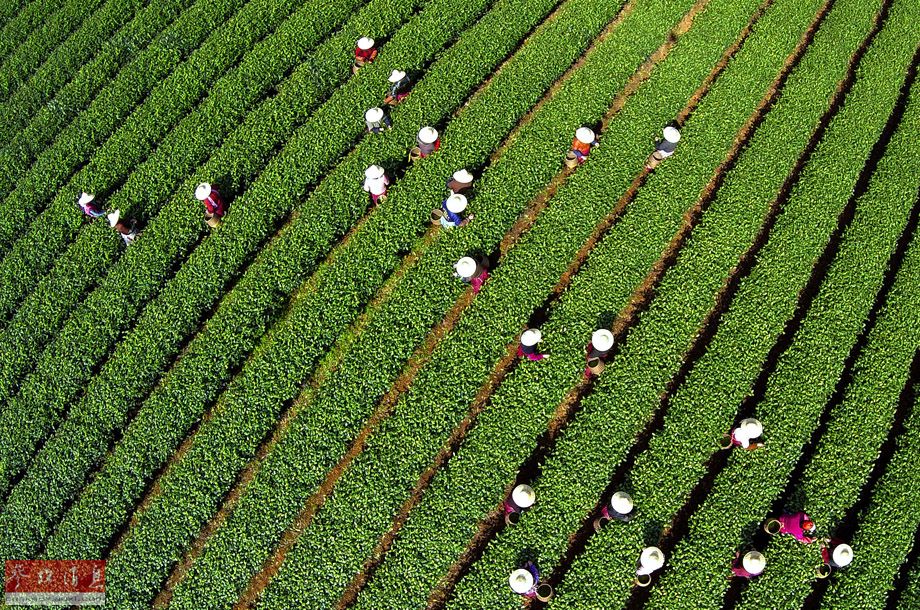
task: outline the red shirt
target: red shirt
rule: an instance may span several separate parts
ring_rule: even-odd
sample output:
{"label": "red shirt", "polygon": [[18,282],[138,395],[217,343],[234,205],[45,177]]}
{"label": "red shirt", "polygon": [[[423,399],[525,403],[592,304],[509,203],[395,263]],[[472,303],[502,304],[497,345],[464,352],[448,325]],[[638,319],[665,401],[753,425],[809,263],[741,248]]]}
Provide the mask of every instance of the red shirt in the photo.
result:
{"label": "red shirt", "polygon": [[576,137],[573,141],[571,149],[572,148],[573,151],[577,151],[584,155],[588,155],[591,148],[591,144],[586,144],[582,142]]}
{"label": "red shirt", "polygon": [[356,47],[355,51],[355,55],[356,59],[367,62],[373,59],[376,54],[376,49],[372,48],[367,50],[363,50]]}

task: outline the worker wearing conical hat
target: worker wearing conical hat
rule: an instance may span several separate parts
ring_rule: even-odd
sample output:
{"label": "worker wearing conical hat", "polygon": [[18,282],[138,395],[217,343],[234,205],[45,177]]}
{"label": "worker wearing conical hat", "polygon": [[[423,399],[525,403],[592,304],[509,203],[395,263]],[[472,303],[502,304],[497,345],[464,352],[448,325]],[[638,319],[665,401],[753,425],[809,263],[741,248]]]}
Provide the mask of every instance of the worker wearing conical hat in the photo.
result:
{"label": "worker wearing conical hat", "polygon": [[732,574],[744,578],[752,578],[762,573],[766,564],[766,559],[759,551],[749,551],[743,557],[737,552],[731,566]]}
{"label": "worker wearing conical hat", "polygon": [[359,68],[372,61],[376,58],[378,52],[376,48],[374,39],[365,36],[358,39],[354,53],[355,57],[353,68],[353,72],[357,72]]}
{"label": "worker wearing conical hat", "polygon": [[467,200],[465,196],[460,194],[453,194],[443,200],[439,216],[439,222],[445,228],[453,228],[466,225],[475,217],[473,215],[463,216],[467,206]]}
{"label": "worker wearing conical hat", "polygon": [[205,218],[207,222],[212,228],[217,226],[226,212],[224,202],[218,191],[209,183],[205,182],[198,185],[195,191],[195,198],[202,202],[205,208]]}
{"label": "worker wearing conical hat", "polygon": [[446,188],[451,191],[452,194],[461,194],[469,197],[472,190],[474,179],[471,173],[465,169],[461,169],[454,172],[450,178],[446,182]]}
{"label": "worker wearing conical hat", "polygon": [[462,257],[455,265],[455,271],[454,276],[472,285],[475,295],[481,290],[482,286],[489,276],[486,260],[477,261],[470,257]]}
{"label": "worker wearing conical hat", "polygon": [[136,223],[133,219],[129,220],[122,219],[120,210],[117,210],[107,215],[109,225],[118,232],[126,245],[133,243],[137,236]]}
{"label": "worker wearing conical hat", "polygon": [[365,113],[365,118],[367,133],[378,134],[392,127],[392,121],[385,111],[381,108],[377,107],[369,108]]}
{"label": "worker wearing conical hat", "polygon": [[757,419],[751,418],[747,418],[742,420],[736,428],[731,431],[731,446],[739,446],[748,450],[754,450],[763,447],[764,443],[762,439],[763,433],[763,426]]}
{"label": "worker wearing conical hat", "polygon": [[84,213],[92,218],[99,218],[106,215],[105,211],[96,203],[94,195],[82,192],[78,200],[78,205]]}
{"label": "worker wearing conical hat", "polygon": [[576,130],[575,137],[572,142],[570,155],[574,157],[578,164],[584,163],[587,159],[592,148],[597,147],[599,143],[594,131],[587,127],[581,127]]}
{"label": "worker wearing conical hat", "polygon": [[663,552],[657,547],[651,546],[643,549],[639,558],[636,572],[637,576],[647,576],[658,570],[664,565],[665,557]]}
{"label": "worker wearing conical hat", "polygon": [[614,338],[612,332],[606,329],[597,329],[592,335],[592,337],[586,349],[586,359],[588,363],[584,375],[587,380],[593,374],[599,373],[614,344]]}
{"label": "worker wearing conical hat", "polygon": [[388,105],[394,106],[400,102],[408,96],[412,85],[411,79],[404,70],[394,69],[388,78],[389,90],[383,102]]}
{"label": "worker wearing conical hat", "polygon": [[506,516],[506,522],[511,523],[516,523],[522,511],[528,508],[534,504],[536,498],[535,493],[532,487],[526,484],[519,484],[513,489],[511,494],[504,504],[504,509]]}
{"label": "worker wearing conical hat", "polygon": [[664,159],[673,155],[676,149],[677,142],[679,142],[681,135],[678,129],[672,126],[668,126],[663,129],[662,138],[656,141],[656,149],[649,157],[646,162],[646,168],[653,171]]}
{"label": "worker wearing conical hat", "polygon": [[532,361],[539,361],[548,358],[549,355],[537,353],[537,345],[542,339],[542,335],[540,331],[536,329],[527,329],[520,335],[520,343],[518,349],[518,356],[527,358]]}
{"label": "worker wearing conical hat", "polygon": [[836,569],[840,569],[849,565],[853,559],[853,551],[850,546],[839,539],[832,538],[821,541],[821,548],[822,558],[825,564]]}
{"label": "worker wearing conical hat", "polygon": [[417,146],[421,158],[425,158],[440,148],[440,143],[439,134],[437,130],[429,126],[425,126],[420,129],[417,136]]}
{"label": "worker wearing conical hat", "polygon": [[628,493],[621,491],[617,491],[611,498],[610,502],[602,508],[602,515],[606,518],[611,520],[615,519],[620,521],[627,522],[632,518],[634,504],[632,498]]}
{"label": "worker wearing conical hat", "polygon": [[809,516],[805,512],[785,513],[775,520],[779,523],[779,529],[778,534],[786,534],[790,535],[800,542],[806,544],[813,543],[816,539],[816,526]]}
{"label": "worker wearing conical hat", "polygon": [[386,199],[387,187],[390,182],[383,168],[377,165],[371,165],[365,171],[365,178],[362,189],[369,193],[374,205],[378,204],[380,200]]}
{"label": "worker wearing conical hat", "polygon": [[514,592],[525,597],[535,597],[537,585],[539,581],[539,572],[535,564],[531,561],[527,561],[522,568],[517,569],[512,572],[509,578],[509,585]]}

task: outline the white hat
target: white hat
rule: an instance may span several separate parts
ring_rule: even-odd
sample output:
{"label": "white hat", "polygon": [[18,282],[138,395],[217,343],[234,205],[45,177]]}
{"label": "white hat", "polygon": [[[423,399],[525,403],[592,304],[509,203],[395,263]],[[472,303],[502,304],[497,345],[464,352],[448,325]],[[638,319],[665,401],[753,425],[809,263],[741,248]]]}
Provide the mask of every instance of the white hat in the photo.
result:
{"label": "white hat", "polygon": [[460,214],[467,208],[467,198],[461,194],[451,194],[446,200],[446,207],[448,211],[454,214]]}
{"label": "white hat", "polygon": [[634,504],[632,498],[625,492],[619,491],[614,493],[611,499],[611,508],[621,514],[627,514],[633,510]]}
{"label": "white hat", "polygon": [[452,177],[456,181],[465,183],[474,181],[472,174],[465,169],[461,169],[454,172]]}
{"label": "white hat", "polygon": [[740,422],[739,427],[744,435],[749,439],[755,439],[761,436],[763,432],[763,428],[761,422],[753,418],[746,418]]}
{"label": "white hat", "polygon": [[394,68],[387,80],[391,83],[396,83],[403,79],[406,76],[406,72]]}
{"label": "white hat", "polygon": [[576,130],[576,138],[581,142],[585,144],[590,144],[594,142],[595,138],[595,134],[593,130],[589,128],[585,127],[581,127]]}
{"label": "white hat", "polygon": [[611,332],[606,329],[598,329],[592,334],[592,338],[591,340],[593,347],[600,351],[607,351],[613,346],[614,338]]}
{"label": "white hat", "polygon": [[529,485],[521,484],[516,486],[512,492],[512,500],[514,504],[521,508],[526,508],[532,505],[535,501],[535,492]]}
{"label": "white hat", "polygon": [[671,143],[677,143],[680,139],[681,135],[678,129],[672,126],[668,126],[663,129],[663,133],[664,139]]}
{"label": "white hat", "polygon": [[373,47],[374,43],[374,39],[367,37],[360,37],[357,42],[357,47],[362,50],[367,50]]}
{"label": "white hat", "polygon": [[378,107],[374,107],[367,110],[365,114],[365,119],[370,122],[375,122],[380,121],[383,117],[383,110]]}
{"label": "white hat", "polygon": [[528,346],[528,347],[536,345],[541,339],[542,335],[540,331],[536,329],[527,329],[522,333],[521,338],[521,342],[524,346]]}
{"label": "white hat", "polygon": [[418,134],[418,138],[422,143],[429,144],[434,143],[438,138],[438,131],[432,127],[426,126],[421,128]]}
{"label": "white hat", "polygon": [[754,575],[760,574],[764,570],[766,563],[766,559],[759,551],[750,551],[743,556],[742,563],[744,569],[751,574]]}
{"label": "white hat", "polygon": [[195,193],[196,198],[200,201],[204,201],[211,194],[212,188],[210,184],[205,181],[197,186]]}
{"label": "white hat", "polygon": [[640,556],[640,565],[650,572],[658,569],[662,567],[664,563],[664,554],[658,547],[645,547]]}
{"label": "white hat", "polygon": [[835,547],[832,553],[832,559],[835,564],[840,567],[844,567],[851,563],[853,556],[852,548],[846,544],[840,544]]}
{"label": "white hat", "polygon": [[89,193],[83,192],[79,198],[78,203],[81,205],[86,205],[94,200],[94,195]]}
{"label": "white hat", "polygon": [[533,588],[534,584],[534,580],[533,576],[529,570],[521,568],[513,571],[509,578],[509,583],[513,591],[520,594],[525,594]]}
{"label": "white hat", "polygon": [[462,278],[468,278],[472,277],[476,270],[477,265],[474,259],[470,257],[462,257],[455,265],[455,269]]}
{"label": "white hat", "polygon": [[107,215],[108,221],[111,227],[115,227],[118,223],[120,218],[120,210],[115,210],[115,211]]}
{"label": "white hat", "polygon": [[371,165],[366,169],[364,173],[366,178],[372,180],[378,179],[384,175],[384,170],[381,166],[375,165]]}

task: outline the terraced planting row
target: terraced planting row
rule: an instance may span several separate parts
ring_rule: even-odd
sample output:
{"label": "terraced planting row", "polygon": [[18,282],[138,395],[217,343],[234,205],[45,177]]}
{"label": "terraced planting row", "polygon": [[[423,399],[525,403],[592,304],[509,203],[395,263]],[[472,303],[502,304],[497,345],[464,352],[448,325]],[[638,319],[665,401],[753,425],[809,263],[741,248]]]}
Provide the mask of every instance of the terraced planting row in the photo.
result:
{"label": "terraced planting row", "polygon": [[[892,583],[907,554],[915,542],[915,533],[920,523],[920,511],[915,500],[920,491],[916,474],[920,464],[920,437],[920,405],[916,401],[905,425],[905,431],[897,437],[897,449],[892,456],[884,474],[872,491],[871,500],[853,537],[853,543],[860,551],[862,556],[832,581],[822,602],[825,607],[856,607],[863,605],[882,608],[892,592]],[[919,278],[915,275],[910,289],[916,296]],[[914,269],[920,269],[920,261],[913,260]],[[911,305],[915,310],[918,304],[916,298]]]}
{"label": "terraced planting row", "polygon": [[[881,320],[901,320],[901,324],[886,327],[881,321],[877,322],[853,367],[853,376],[839,404],[832,404],[829,421],[822,428],[816,449],[786,502],[790,511],[802,509],[818,524],[822,534],[833,534],[858,498],[888,437],[920,338],[920,324],[912,323],[910,317],[887,315]],[[847,305],[861,309],[845,311],[854,321],[865,320],[873,298],[880,288],[878,280],[888,262],[886,256],[899,236],[911,207],[915,208],[920,182],[910,164],[918,162],[908,153],[912,136],[920,126],[920,102],[917,98],[918,87],[914,86],[900,129],[890,143],[856,212],[870,217],[874,222],[856,225],[873,234],[860,237],[864,253],[876,253],[875,269],[859,303],[855,298],[858,292],[852,290]],[[777,588],[783,588],[790,607],[801,603],[810,590],[817,558],[815,551],[781,538],[770,543],[765,552],[771,568],[745,590],[741,608],[756,608],[772,598]],[[895,307],[898,296],[886,296],[886,311]],[[866,269],[867,257],[859,261],[861,269]],[[883,247],[870,248],[876,238]],[[855,436],[860,439],[859,443],[846,442]]]}
{"label": "terraced planting row", "polygon": [[[849,58],[843,51],[854,52],[870,32],[873,17],[880,5],[844,1],[836,3],[783,87],[781,95],[718,191],[713,203],[679,255],[676,266],[663,277],[648,311],[643,313],[608,374],[584,405],[584,416],[572,425],[578,444],[559,443],[560,464],[597,463],[609,458],[611,441],[621,436],[607,429],[618,424],[601,424],[600,417],[611,410],[650,412],[657,407],[672,381],[679,375],[714,307],[727,301],[740,258],[750,258],[778,210],[787,179],[810,140],[821,135],[825,116],[830,117],[835,89],[847,79]],[[575,561],[561,588],[560,606],[576,607],[592,596],[614,605],[628,596],[633,578],[632,566],[648,536],[648,531],[659,532],[668,525],[694,485],[707,470],[704,458],[688,461],[678,474],[667,468],[657,453],[664,446],[669,451],[711,451],[718,433],[705,423],[710,413],[699,408],[696,395],[677,393],[667,406],[666,422],[672,422],[673,435],[657,434],[650,440],[650,449],[640,456],[624,484],[637,501],[637,521],[626,527],[614,525],[589,540],[585,553]],[[808,207],[808,200],[789,200],[782,210]],[[622,436],[625,450],[638,432],[635,428]],[[575,472],[568,474],[557,487],[565,489]],[[622,462],[612,462],[608,472],[615,472]],[[599,504],[608,501],[605,495],[594,498]],[[660,476],[669,476],[666,489]],[[692,430],[705,429],[698,435]]]}
{"label": "terraced planting row", "polygon": [[0,137],[5,146],[15,133],[8,128],[12,125],[23,126],[45,102],[78,73],[83,66],[101,56],[101,47],[105,47],[107,41],[127,30],[127,25],[145,11],[145,3],[137,0],[111,0],[104,4],[75,29],[52,53],[43,55],[41,62],[16,88],[12,88],[3,115],[0,119]]}
{"label": "terraced planting row", "polygon": [[[811,212],[824,209],[819,220],[804,220],[788,207],[779,218],[751,274],[743,281],[708,350],[695,367],[683,391],[693,391],[696,410],[711,399],[721,405],[737,405],[742,397],[720,395],[694,386],[693,378],[722,386],[728,381],[735,391],[751,386],[774,341],[791,315],[797,298],[791,265],[774,268],[763,263],[778,253],[804,264],[796,271],[803,280],[818,260],[839,213],[843,212],[865,162],[898,98],[902,77],[912,60],[915,45],[904,32],[917,7],[895,2],[880,34],[859,66],[856,82],[789,198],[804,197]],[[753,521],[758,522],[782,489],[804,442],[809,438],[841,372],[850,345],[827,344],[827,315],[832,317],[856,280],[830,271],[791,346],[781,357],[755,413],[770,433],[770,450],[752,454],[745,452],[732,453],[701,508],[690,519],[688,536],[678,543],[660,584],[651,591],[650,607],[681,607],[688,594],[699,603],[711,603],[722,596],[728,582],[701,578],[699,565],[728,565],[733,550],[743,543],[742,531]],[[734,413],[709,420],[721,423],[721,432],[728,428]],[[708,371],[717,358],[722,361],[717,378]],[[693,430],[707,431],[711,440],[720,432],[700,425]],[[740,484],[751,493],[737,495]],[[741,372],[743,376],[730,377],[731,369]],[[779,296],[785,296],[787,305],[779,306]],[[759,342],[751,335],[756,332],[763,338]],[[852,250],[861,257],[859,246]]]}
{"label": "terraced planting row", "polygon": [[[802,8],[797,21],[790,18],[785,4],[771,6],[755,27],[753,35],[733,58],[729,68],[684,127],[682,142],[694,143],[656,172],[641,190],[633,206],[635,217],[628,214],[602,243],[597,266],[586,268],[582,287],[575,281],[571,287],[572,303],[561,307],[557,322],[552,313],[544,326],[548,337],[559,337],[546,345],[555,356],[544,372],[525,374],[521,367],[521,380],[508,380],[508,396],[520,414],[504,422],[533,419],[533,397],[539,397],[535,405],[560,405],[571,392],[579,392],[585,341],[597,324],[608,325],[630,302],[630,297],[659,255],[681,245],[671,237],[692,225],[692,214],[682,219],[682,213],[703,204],[727,154],[732,154],[734,141],[745,141],[745,131],[772,94],[770,87],[801,34],[815,17],[816,4]],[[573,531],[595,503],[611,473],[603,458],[593,455],[588,459],[565,459],[563,467],[577,469],[580,474],[566,477],[563,493],[549,495],[552,488],[537,487],[540,503],[526,512],[518,525],[500,532],[469,573],[457,586],[457,596],[449,605],[474,605],[484,598],[499,605],[508,593],[496,590],[495,584],[508,562],[514,563],[522,552],[537,562],[542,573],[550,573],[566,548],[568,532]],[[616,409],[621,415],[612,421],[605,410],[600,427],[602,446],[610,450],[611,427],[631,430],[622,442],[628,446],[648,415],[634,409]],[[660,241],[639,259],[631,236],[650,233],[649,226],[654,226]],[[625,262],[634,278],[631,282],[620,284]],[[776,35],[786,27],[785,48],[775,46]],[[493,435],[481,446],[515,444],[498,442]],[[732,117],[731,121],[712,123],[710,116]],[[585,411],[576,415],[575,425],[591,411],[584,405]],[[575,438],[591,437],[583,430]],[[498,409],[496,417],[504,418],[503,409]],[[559,378],[549,375],[555,366]],[[522,463],[524,455],[508,467]],[[500,391],[494,402],[506,396]],[[543,476],[552,476],[553,472],[545,470]]]}
{"label": "terraced planting row", "polygon": [[[354,3],[341,2],[337,11],[323,11],[325,20],[316,19],[317,3],[308,1],[244,57],[238,67],[214,84],[202,105],[187,117],[159,144],[151,156],[131,173],[123,187],[108,200],[108,205],[132,217],[148,218],[157,214],[162,204],[173,194],[172,208],[163,209],[161,221],[174,225],[174,215],[183,214],[192,223],[201,209],[192,203],[195,185],[202,180],[219,180],[226,197],[234,194],[232,187],[252,178],[265,164],[258,156],[236,173],[224,163],[230,154],[239,154],[239,142],[263,133],[243,124],[252,106],[272,88],[282,88],[285,93],[265,104],[277,107],[289,99],[296,83],[315,78],[317,70],[329,75],[312,94],[298,89],[297,107],[301,117],[317,106],[348,74],[348,49],[354,42],[356,28],[387,13],[390,27],[395,28],[418,6],[418,2],[386,2],[380,0],[368,4],[357,21],[318,48],[314,47],[349,15]],[[108,238],[109,229],[103,222],[77,234],[77,238],[21,304],[0,340],[0,358],[5,363],[0,370],[0,395],[10,396],[21,378],[39,358],[41,349],[72,312],[72,307],[118,257],[122,249],[120,241]],[[149,273],[165,275],[174,259],[163,260],[162,250],[177,249],[174,230],[169,235],[171,246],[159,245],[156,265],[148,263]],[[0,302],[12,308],[22,293],[11,287]],[[159,286],[154,284],[141,294],[134,290],[136,308]],[[184,238],[186,242],[199,239],[203,226],[198,215],[197,227]],[[277,137],[259,144],[262,150],[270,150]],[[285,78],[295,64],[303,62],[296,72]],[[132,264],[131,285],[138,273]]]}
{"label": "terraced planting row", "polygon": [[[352,99],[353,87],[366,87],[365,79],[388,73],[387,61],[395,61],[395,57],[380,60],[330,99],[299,131],[297,136],[279,156],[272,160],[266,172],[246,193],[260,204],[247,207],[241,197],[220,229],[198,247],[191,258],[147,311],[92,383],[66,427],[45,448],[41,463],[53,473],[61,473],[60,464],[50,447],[57,451],[73,452],[72,435],[85,451],[80,457],[82,468],[69,468],[71,485],[81,484],[89,469],[106,449],[112,434],[126,423],[135,401],[145,396],[172,355],[181,347],[182,336],[175,336],[184,326],[186,332],[192,332],[203,309],[194,307],[194,299],[217,298],[223,285],[214,283],[220,275],[228,276],[235,270],[226,257],[235,256],[237,267],[246,262],[246,252],[241,250],[246,242],[253,251],[278,220],[298,201],[292,192],[282,196],[276,189],[279,181],[291,188],[291,175],[300,175],[305,184],[311,179],[311,172],[296,172],[296,162],[307,160],[297,154],[314,145],[325,111],[348,118],[348,113],[333,113],[342,104],[370,104],[371,91],[366,92],[363,99]],[[416,63],[435,52],[448,36],[450,26],[474,19],[486,5],[467,6],[466,12],[444,10],[450,6],[434,3],[391,42],[401,58],[417,56]],[[447,112],[462,101],[463,88],[454,88],[452,96],[444,94],[458,84],[456,78],[466,78],[472,86],[478,74],[468,72],[459,76],[456,62],[448,78],[430,81],[434,111]],[[61,506],[38,492],[40,485],[32,492],[24,492],[20,497],[28,503],[40,501],[46,513]],[[413,109],[418,115],[420,103],[425,100],[424,87],[420,82],[413,100],[400,107],[404,114]],[[347,119],[338,119],[343,130],[335,130],[328,136],[342,140],[348,133]],[[100,429],[93,415],[101,409],[107,412],[106,427]],[[462,46],[454,45],[455,53],[464,53],[464,46],[474,44],[476,35],[470,34]],[[416,118],[405,122],[402,129],[406,137],[420,121]],[[77,490],[69,486],[58,486],[60,500]],[[34,545],[34,529],[21,529],[29,534],[22,539]],[[315,218],[328,215],[327,208],[311,210]],[[33,521],[37,515],[27,508],[20,516]],[[420,35],[434,30],[444,31],[441,38]],[[57,404],[65,404],[58,385],[53,389],[58,393]],[[451,70],[451,64],[444,60],[438,70]],[[42,384],[34,384],[39,393],[51,389]],[[169,328],[159,324],[164,318],[172,321]],[[126,369],[136,370],[138,375],[124,375]],[[150,345],[164,345],[160,350],[152,350]]]}
{"label": "terraced planting row", "polygon": [[[920,126],[920,4],[912,0],[339,0],[0,0],[0,428],[0,558],[105,559],[108,608],[352,608],[360,610],[531,608],[914,608],[920,590],[917,426],[920,403],[920,160],[915,142]],[[764,532],[765,519],[799,511],[817,521],[818,537],[846,540],[855,550],[854,563],[819,579],[823,547]],[[475,176],[464,223],[451,229],[431,220],[448,193],[445,180],[462,167]],[[137,240],[122,242],[105,219],[91,220],[74,204],[83,190],[138,224]],[[368,134],[363,113],[384,101],[395,69],[411,76],[411,94],[389,108],[390,128]],[[762,420],[767,444],[756,451],[719,450],[729,431],[746,416]],[[610,329],[615,341],[600,371],[586,370],[586,346],[597,328]],[[194,191],[204,181],[218,187],[228,213],[210,227]],[[749,580],[732,576],[733,559],[753,548],[766,555],[766,572]],[[471,286],[452,272],[465,255],[487,261],[490,277]],[[651,544],[666,558],[645,587],[637,586],[637,558]],[[618,489],[636,501],[631,520],[598,520]],[[387,197],[374,201],[363,188],[369,165],[381,165],[389,179]],[[439,148],[421,160],[408,154],[424,124],[440,132]],[[585,126],[600,137],[583,164],[564,161]],[[536,502],[509,520],[507,503],[522,482],[534,489]],[[522,332],[540,328],[540,362],[521,356]],[[364,36],[375,39],[373,60],[354,70]],[[511,572],[529,566],[536,582],[525,594]],[[647,167],[652,151],[676,154]],[[19,592],[26,572],[4,582]]]}
{"label": "terraced planting row", "polygon": [[[9,102],[9,111],[0,116],[0,130],[3,146],[0,150],[0,162],[7,172],[18,165],[23,171],[57,133],[61,131],[92,101],[95,96],[117,73],[120,68],[128,64],[169,26],[192,2],[183,0],[173,2],[165,1],[147,5],[124,27],[107,40],[93,41],[98,52],[88,64],[82,66],[75,75],[59,82],[39,69],[31,81],[14,95]],[[21,104],[18,96],[34,86],[44,92],[39,99]],[[3,192],[8,193],[12,185],[7,183]]]}
{"label": "terraced planting row", "polygon": [[81,23],[85,19],[92,17],[92,13],[103,4],[103,0],[68,0],[60,9],[43,21],[41,27],[35,30],[29,38],[17,47],[16,51],[0,66],[0,101],[6,102],[14,91],[19,88],[32,72],[40,65],[47,55],[65,40]]}
{"label": "terraced planting row", "polygon": [[[311,441],[298,440],[292,446],[285,440],[277,449],[283,455],[290,450],[308,445],[314,448],[310,455],[298,460],[309,458],[310,462],[298,461],[298,478],[283,485],[296,484],[296,493],[282,493],[275,487],[271,504],[267,508],[259,501],[250,503],[248,498],[233,517],[226,535],[218,534],[221,561],[237,562],[254,552],[247,548],[241,553],[234,542],[237,538],[233,532],[237,527],[270,532],[275,531],[281,523],[273,506],[277,505],[288,521],[293,518],[322,476],[344,451],[345,445],[352,435],[346,433],[337,438],[330,437],[327,432],[322,432],[322,437],[313,439],[313,435],[327,428],[315,427],[307,421],[317,415],[345,423],[356,432],[362,421],[373,411],[374,401],[385,393],[417,342],[423,338],[432,318],[422,311],[415,312],[407,308],[414,302],[413,309],[423,305],[419,290],[429,298],[444,291],[447,297],[437,297],[444,309],[448,308],[461,290],[459,284],[442,271],[449,268],[456,249],[466,247],[452,240],[457,232],[438,240],[433,251],[426,253],[421,264],[432,259],[431,265],[422,270],[411,268],[407,273],[405,281],[385,304],[383,311],[373,313],[369,325],[342,359],[353,362],[355,369],[337,371],[312,399],[307,400],[303,411],[299,412],[291,424],[298,434],[311,434]],[[558,121],[568,113],[579,111],[579,105],[567,96],[584,91],[581,76],[587,65],[578,70],[556,95],[535,116],[532,123],[519,132],[516,141],[498,163],[502,165],[506,160],[517,165],[507,165],[499,183],[491,183],[492,169],[488,170],[477,187],[475,203],[478,214],[476,224],[463,228],[462,235],[476,238],[476,233],[482,230],[491,231],[493,243],[497,243],[502,233],[528,199],[520,196],[510,197],[521,187],[511,188],[507,176],[524,176],[531,194],[537,192],[541,184],[530,172],[512,171],[520,168],[523,161],[544,168],[540,171],[550,177],[559,167],[560,154],[574,126],[578,124],[578,117],[564,119],[569,122],[568,129],[559,128],[554,152],[544,155],[525,154],[533,151],[535,146],[548,146],[539,140],[547,131],[548,121]],[[344,316],[321,302],[329,300],[336,309],[341,302],[348,303],[345,296],[329,299],[329,295],[340,291],[336,287],[343,284],[342,280],[355,273],[355,266],[359,260],[373,260],[365,248],[375,245],[381,232],[392,234],[397,230],[405,231],[405,226],[389,221],[387,225],[376,224],[378,216],[374,214],[360,230],[362,234],[356,234],[325,276],[308,295],[298,298],[288,326],[285,330],[302,345],[304,336],[316,336],[316,329]],[[457,154],[468,155],[471,151],[453,148],[452,124],[445,133],[445,144],[440,153],[429,161],[437,170],[430,174],[428,166],[422,179],[414,184],[435,191],[427,204],[415,204],[414,224],[418,224],[438,198],[437,177],[450,174],[450,168],[465,160]],[[374,379],[369,379],[363,367],[367,345],[381,344],[382,333],[390,334],[386,341],[388,356],[384,361],[392,363],[383,368],[377,368]],[[406,178],[394,189],[382,212],[402,215],[409,220],[413,220],[403,211],[409,200],[400,198],[400,187],[409,185],[409,173]],[[578,21],[581,15],[574,10],[570,13],[560,14],[542,39],[554,40],[556,27],[569,27],[562,19]],[[617,37],[618,27],[602,45],[592,53],[625,51],[622,40]],[[268,355],[270,350],[276,350],[271,356],[276,359],[291,351],[286,341],[276,340],[277,346],[259,352]],[[493,84],[497,86],[499,78],[514,68],[525,75],[530,69],[527,63],[516,65],[512,62]],[[262,488],[262,479],[258,478],[252,483],[254,491],[261,500],[267,488]],[[593,79],[608,90],[607,96],[615,94],[615,86],[600,79]],[[636,19],[641,13],[635,9],[622,25],[624,29]],[[489,203],[500,196],[505,207],[490,208]],[[594,9],[589,2],[577,4],[579,11]],[[438,282],[438,293],[433,292],[432,277],[443,276]],[[641,59],[641,50],[630,50],[635,62]],[[460,124],[461,133],[478,133],[484,130],[466,129]],[[330,446],[330,450],[320,452],[319,447],[327,445],[331,440],[338,444]],[[621,82],[627,75],[620,66],[620,74],[614,82]],[[365,277],[369,276],[366,265],[356,269]],[[541,53],[529,56],[528,61],[540,61]],[[394,325],[400,326],[399,339],[392,334]],[[298,351],[320,355],[322,351],[304,350],[302,346]],[[263,386],[262,393],[278,393],[270,387]],[[227,568],[211,570],[213,575],[225,573]],[[600,102],[596,99],[588,98],[587,103],[595,106]],[[622,62],[604,61],[605,65],[619,66]],[[643,44],[648,44],[663,34],[660,29],[656,36]],[[299,366],[288,374],[296,379]],[[333,338],[340,330],[330,329],[330,334]],[[319,460],[315,469],[311,463],[315,457]],[[289,466],[265,466],[269,470]],[[489,187],[490,184],[500,184],[502,188]],[[255,528],[250,525],[254,521],[261,525]],[[399,260],[385,261],[391,266]],[[333,409],[338,415],[331,415],[329,409]],[[527,46],[537,42],[536,36]],[[442,246],[453,251],[444,252]],[[275,337],[283,337],[280,331]],[[375,230],[382,225],[384,230]],[[327,281],[338,277],[338,281]],[[487,147],[480,154],[486,154]],[[363,391],[357,389],[359,383]],[[285,455],[284,460],[292,459]]]}
{"label": "terraced planting row", "polygon": [[[142,105],[137,108],[102,146],[83,159],[88,150],[78,146],[69,151],[73,169],[77,169],[82,160],[86,164],[77,171],[44,211],[34,220],[26,233],[16,243],[0,264],[0,283],[4,288],[0,302],[0,312],[6,318],[53,263],[84,222],[83,214],[73,207],[81,190],[101,194],[114,189],[121,184],[137,163],[143,162],[161,139],[169,133],[178,121],[188,114],[226,71],[237,66],[247,50],[271,32],[299,6],[298,2],[281,3],[276,0],[251,0],[221,28],[215,29],[196,52],[178,66],[152,90]],[[48,167],[39,163],[31,171],[50,171]],[[78,132],[77,141],[87,145],[84,135]],[[103,272],[102,267],[89,271],[91,276]],[[67,160],[58,158],[52,161],[66,166]],[[114,242],[114,232],[109,230],[106,235]]]}

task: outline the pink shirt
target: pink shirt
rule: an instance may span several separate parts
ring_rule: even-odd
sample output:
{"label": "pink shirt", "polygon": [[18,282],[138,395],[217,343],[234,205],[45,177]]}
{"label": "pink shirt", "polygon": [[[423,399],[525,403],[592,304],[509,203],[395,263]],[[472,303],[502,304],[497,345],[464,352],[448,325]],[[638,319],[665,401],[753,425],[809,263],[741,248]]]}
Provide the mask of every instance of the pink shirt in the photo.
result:
{"label": "pink shirt", "polygon": [[778,518],[781,525],[780,532],[791,535],[797,540],[803,543],[809,543],[814,542],[815,538],[810,537],[806,535],[806,530],[803,529],[802,522],[811,519],[803,512],[792,514],[785,514]]}

